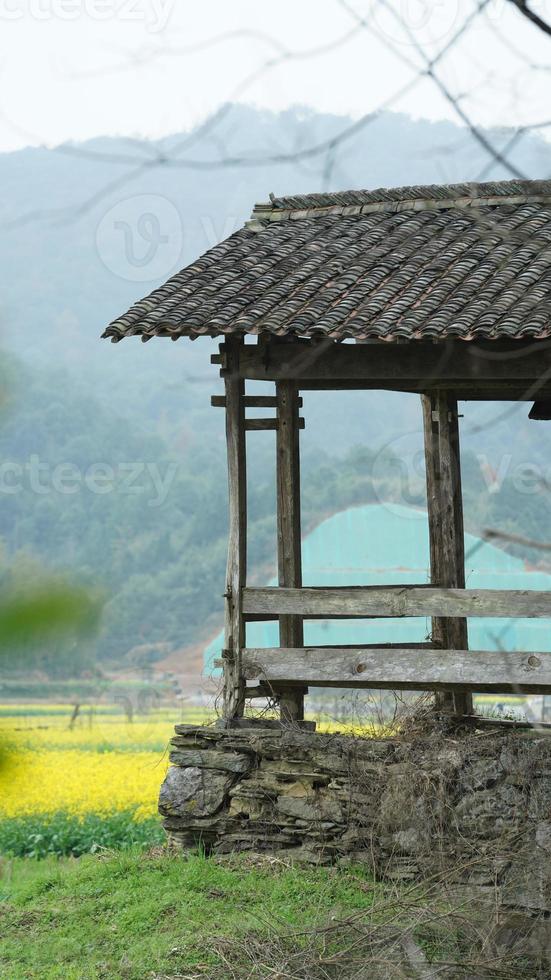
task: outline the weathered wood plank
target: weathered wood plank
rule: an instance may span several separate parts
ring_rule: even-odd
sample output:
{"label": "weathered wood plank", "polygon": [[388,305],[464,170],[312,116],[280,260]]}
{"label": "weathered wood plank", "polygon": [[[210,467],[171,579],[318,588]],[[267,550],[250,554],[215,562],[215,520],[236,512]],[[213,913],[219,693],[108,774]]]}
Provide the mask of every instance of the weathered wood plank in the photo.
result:
{"label": "weathered wood plank", "polygon": [[[364,650],[404,650],[404,643],[399,643],[379,644],[365,644],[360,648]],[[340,652],[348,650],[353,651],[358,651],[358,644],[340,645],[329,645],[324,645],[323,650],[329,652],[333,650]],[[434,649],[434,645],[430,642],[413,642],[408,644],[408,649],[422,650],[425,649],[429,650]],[[246,682],[247,697],[260,695],[249,695],[249,690],[262,690],[264,697],[268,693],[273,693],[273,686],[271,689],[267,686],[256,688],[252,682]],[[214,668],[219,668],[223,666],[224,662],[222,658],[216,658],[213,662]]]}
{"label": "weathered wood plank", "polygon": [[[277,414],[278,423],[276,452],[277,508],[277,531],[278,579],[280,586],[300,588],[302,584],[300,477],[299,423],[298,408],[298,389],[292,381],[281,381],[276,384]],[[279,629],[280,645],[288,647],[300,647],[303,642],[303,625],[299,614],[279,616]],[[282,721],[301,721],[304,717],[304,695],[307,691],[282,691],[280,695],[280,716]]]}
{"label": "weathered wood plank", "polygon": [[[380,651],[385,650],[404,649],[404,642],[399,643],[383,643],[363,644],[361,647],[362,650],[371,649]],[[355,652],[358,648],[358,643],[354,644],[328,644],[323,646],[323,650],[331,652],[333,650],[339,651],[350,650]],[[411,642],[406,645],[408,649],[422,650],[425,649],[430,650],[435,648],[431,642]],[[214,660],[214,666],[222,665],[222,660],[218,661]]]}
{"label": "weathered wood plank", "polygon": [[[422,397],[424,432],[431,575],[431,585],[457,589],[465,587],[464,540],[457,399],[449,392],[441,391]],[[436,646],[451,649],[468,649],[467,619],[432,617],[432,636]],[[460,715],[468,714],[472,709],[472,696],[457,693],[438,695],[437,706]]]}
{"label": "weathered wood plank", "polygon": [[260,380],[283,380],[287,379],[320,381],[371,380],[377,382],[412,382],[420,392],[435,387],[448,386],[449,381],[468,383],[478,386],[485,381],[513,382],[518,381],[538,382],[551,368],[551,345],[516,342],[488,345],[451,340],[436,344],[421,342],[403,345],[383,343],[365,344],[336,344],[330,340],[318,342],[266,343],[260,349],[254,345],[246,345],[240,367],[242,377]]}
{"label": "weathered wood plank", "polygon": [[278,422],[276,418],[265,418],[251,419],[247,418],[245,421],[245,428],[249,431],[271,430],[276,431],[278,428]]}
{"label": "weathered wood plank", "polygon": [[[447,390],[452,390],[457,400],[477,401],[493,401],[502,399],[532,402],[536,399],[551,399],[551,387],[546,379],[546,375],[542,375],[542,380],[532,383],[498,381],[494,382],[482,380],[462,383],[458,381],[447,380],[446,384]],[[366,380],[356,379],[343,380],[337,378],[323,381],[299,379],[299,388],[304,391],[337,390],[390,390],[424,395],[427,390],[427,383],[420,380],[414,381],[408,384],[404,381],[387,381],[379,379]],[[438,382],[434,382],[434,390],[439,387]]]}
{"label": "weathered wood plank", "polygon": [[[277,400],[275,395],[271,396],[265,395],[244,395],[244,401],[245,407],[268,408],[277,408]],[[211,395],[211,407],[225,407],[226,400],[224,395]],[[302,398],[298,398],[298,407],[302,407],[303,402]]]}
{"label": "weathered wood plank", "polygon": [[247,548],[247,505],[246,450],[244,404],[244,382],[239,376],[239,358],[244,346],[237,338],[227,338],[225,350],[230,372],[225,381],[227,461],[228,470],[229,512],[229,526],[225,602],[225,646],[229,654],[224,660],[224,717],[229,719],[244,712],[244,683],[241,671],[241,651],[245,643],[245,622],[242,615],[241,596],[246,580]]}
{"label": "weathered wood plank", "polygon": [[551,618],[551,592],[526,590],[447,589],[421,585],[398,585],[396,586],[316,587],[297,588],[265,587],[245,588],[243,592],[243,610],[245,614],[282,615],[300,615],[304,617],[330,618],[335,617],[390,617],[425,616],[456,617],[502,617]]}
{"label": "weathered wood plank", "polygon": [[257,685],[253,684],[249,685],[247,684],[245,688],[245,697],[247,700],[258,699],[256,698],[263,699],[273,697],[273,689],[268,685],[263,685],[261,684]]}
{"label": "weathered wood plank", "polygon": [[[436,586],[445,584],[442,578],[442,553],[439,540],[440,516],[442,501],[440,490],[440,457],[438,411],[438,392],[421,396],[421,402],[423,417],[427,503],[431,584]],[[447,645],[445,641],[446,619],[432,616],[431,631],[432,639],[436,647],[443,648]],[[447,711],[454,710],[454,696],[452,692],[440,692],[436,697],[436,706]],[[469,645],[465,641],[459,648]]]}
{"label": "weathered wood plank", "polygon": [[[441,510],[442,524],[440,531],[443,558],[442,579],[434,584],[465,589],[465,563],[463,506],[460,455],[459,418],[457,397],[447,391],[446,396],[440,395],[439,418],[440,458],[440,490],[442,502]],[[442,645],[449,649],[469,649],[467,618],[445,618],[445,641]],[[468,715],[473,709],[472,693],[455,691],[453,695],[453,710],[458,715]]]}
{"label": "weathered wood plank", "polygon": [[[275,418],[260,418],[256,419],[245,419],[245,427],[247,431],[260,430],[273,430],[277,431],[279,428],[279,421]],[[305,429],[305,423],[304,418],[299,418],[296,423],[299,429]]]}
{"label": "weathered wood plank", "polygon": [[551,653],[447,650],[419,650],[413,647],[398,649],[360,647],[328,650],[322,647],[244,649],[242,663],[246,681],[278,685],[306,684],[316,687],[351,687],[423,690],[461,690],[496,692],[551,692]]}

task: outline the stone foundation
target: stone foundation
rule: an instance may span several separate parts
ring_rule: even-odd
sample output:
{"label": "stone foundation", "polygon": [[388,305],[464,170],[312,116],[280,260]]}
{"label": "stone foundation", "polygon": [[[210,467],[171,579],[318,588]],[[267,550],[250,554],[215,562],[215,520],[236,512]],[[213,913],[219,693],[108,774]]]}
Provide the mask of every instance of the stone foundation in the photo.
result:
{"label": "stone foundation", "polygon": [[368,862],[376,875],[398,881],[422,881],[444,872],[456,891],[487,898],[499,908],[538,920],[543,945],[550,945],[546,920],[551,914],[551,737],[532,731],[484,730],[451,735],[437,734],[412,740],[371,740],[301,731],[260,728],[226,730],[179,725],[172,740],[171,767],[162,788],[159,807],[171,845],[186,849],[200,845],[217,854],[236,851],[277,852],[311,862]]}

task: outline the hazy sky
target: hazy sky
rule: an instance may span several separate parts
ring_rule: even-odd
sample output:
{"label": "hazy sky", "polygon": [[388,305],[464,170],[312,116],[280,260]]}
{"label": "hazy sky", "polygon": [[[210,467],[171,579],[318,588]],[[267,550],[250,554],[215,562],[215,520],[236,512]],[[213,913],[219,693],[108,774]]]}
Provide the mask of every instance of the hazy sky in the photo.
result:
{"label": "hazy sky", "polygon": [[[154,137],[188,128],[202,120],[224,101],[234,99],[277,110],[300,103],[319,109],[357,116],[383,105],[432,119],[457,118],[452,106],[429,78],[416,79],[424,60],[415,45],[416,40],[430,56],[442,48],[479,4],[471,0],[390,0],[395,16],[378,0],[73,0],[0,0],[0,150],[7,150],[30,144],[53,144],[105,134]],[[550,89],[551,40],[525,21],[508,0],[492,0],[435,69],[475,122],[487,124],[541,122],[551,116]],[[532,1],[532,7],[551,21],[551,2]],[[301,56],[284,59],[285,51]]]}

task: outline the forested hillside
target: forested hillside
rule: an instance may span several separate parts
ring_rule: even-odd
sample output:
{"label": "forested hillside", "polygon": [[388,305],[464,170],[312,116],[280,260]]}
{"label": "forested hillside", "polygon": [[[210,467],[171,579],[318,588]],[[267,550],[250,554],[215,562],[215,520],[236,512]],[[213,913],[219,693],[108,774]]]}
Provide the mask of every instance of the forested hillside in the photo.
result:
{"label": "forested hillside", "polygon": [[[36,650],[34,661],[58,672],[77,672],[95,661],[120,663],[136,646],[185,647],[205,640],[219,628],[225,563],[226,493],[222,413],[210,409],[210,395],[220,389],[216,369],[208,362],[215,342],[141,344],[130,340],[114,347],[98,338],[108,320],[243,222],[255,201],[277,193],[321,190],[321,176],[305,163],[205,171],[157,167],[143,169],[138,177],[120,180],[130,166],[116,161],[118,156],[151,154],[149,145],[106,139],[56,150],[30,149],[0,156],[0,175],[4,191],[0,256],[5,284],[1,312],[5,401],[0,418],[0,523],[2,575],[5,582],[37,576],[47,567],[103,592],[106,602],[102,634],[89,646]],[[380,393],[311,393],[304,397],[304,527],[343,507],[386,498],[422,505],[425,494],[420,463],[421,419],[417,398]],[[551,441],[546,423],[527,423],[527,406],[467,405],[463,435],[466,522],[475,533],[487,525],[549,540]],[[478,178],[483,162],[463,131],[448,123],[434,124],[386,113],[344,148],[329,182],[336,189]],[[344,120],[297,111],[278,116],[236,106],[222,127],[226,153],[245,144],[252,155],[326,137],[342,127]],[[274,553],[273,433],[251,434],[250,567],[259,578],[272,574]],[[167,261],[145,264],[148,242],[134,225],[145,207],[157,216],[171,248]],[[539,177],[544,143],[529,138],[517,152],[525,173]],[[217,149],[206,134],[197,138],[197,157],[215,156]],[[434,159],[421,152],[426,145],[447,147],[449,152]],[[529,463],[536,470],[531,483],[521,476]],[[524,550],[528,557],[542,561],[542,553]]]}
{"label": "forested hillside", "polygon": [[[7,388],[10,393],[0,430],[0,528],[4,584],[39,578],[46,567],[103,592],[106,603],[102,633],[93,643],[36,650],[32,662],[58,674],[88,668],[94,663],[133,663],[132,648],[158,645],[159,654],[205,640],[219,627],[222,607],[226,536],[226,487],[221,414],[213,410],[212,437],[204,441],[197,432],[187,436],[185,418],[178,438],[175,428],[128,420],[73,384],[65,370],[34,369],[11,361]],[[344,506],[387,500],[424,505],[424,489],[420,459],[403,451],[419,450],[419,432],[386,447],[379,439],[374,448],[358,446],[340,454],[324,451],[306,438],[303,465],[303,518],[305,529]],[[536,538],[551,519],[551,496],[545,491],[520,495],[516,467],[508,468],[498,492],[488,492],[488,475],[473,452],[464,453],[466,516],[471,530],[494,526]],[[250,437],[250,563],[254,577],[266,578],[275,572],[274,434],[258,433]],[[316,430],[315,415],[311,417],[305,396],[305,414]]]}

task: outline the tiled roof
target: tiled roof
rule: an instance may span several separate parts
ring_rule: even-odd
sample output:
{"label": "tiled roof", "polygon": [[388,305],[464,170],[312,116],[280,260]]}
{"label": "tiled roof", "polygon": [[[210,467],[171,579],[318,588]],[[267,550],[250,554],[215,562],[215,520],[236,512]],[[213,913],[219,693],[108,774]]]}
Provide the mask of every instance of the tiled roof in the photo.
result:
{"label": "tiled roof", "polygon": [[257,206],[245,227],[209,251],[110,324],[103,336],[116,341],[131,335],[173,337],[244,333],[365,339],[518,338],[551,336],[551,181],[510,181],[494,183],[412,187],[276,198]]}

